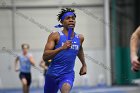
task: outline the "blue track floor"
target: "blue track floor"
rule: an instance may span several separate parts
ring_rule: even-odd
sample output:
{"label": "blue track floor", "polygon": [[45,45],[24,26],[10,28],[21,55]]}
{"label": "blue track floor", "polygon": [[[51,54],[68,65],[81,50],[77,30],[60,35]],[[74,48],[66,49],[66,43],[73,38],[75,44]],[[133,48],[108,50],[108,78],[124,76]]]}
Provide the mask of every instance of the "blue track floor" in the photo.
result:
{"label": "blue track floor", "polygon": [[[110,87],[102,88],[88,87],[74,87],[70,93],[140,93],[140,87]],[[22,89],[0,89],[0,93],[22,93]],[[30,93],[43,93],[43,88],[31,88],[30,91]],[[60,93],[59,91],[58,93]]]}

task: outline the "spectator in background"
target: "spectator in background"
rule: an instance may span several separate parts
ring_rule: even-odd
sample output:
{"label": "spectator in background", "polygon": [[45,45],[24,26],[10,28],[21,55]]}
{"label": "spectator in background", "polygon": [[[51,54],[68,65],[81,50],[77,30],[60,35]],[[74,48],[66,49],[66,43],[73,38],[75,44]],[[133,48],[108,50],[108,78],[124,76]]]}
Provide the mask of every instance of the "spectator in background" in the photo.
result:
{"label": "spectator in background", "polygon": [[131,58],[132,70],[135,71],[136,71],[140,70],[140,61],[138,59],[139,55],[138,57],[138,50],[140,46],[137,45],[139,45],[140,37],[140,25],[132,35],[130,41],[130,48],[131,56],[130,54]]}
{"label": "spectator in background", "polygon": [[46,62],[42,59],[40,63],[40,68],[41,66],[44,70],[44,78],[45,76],[47,71],[50,64],[51,60],[46,61]]}

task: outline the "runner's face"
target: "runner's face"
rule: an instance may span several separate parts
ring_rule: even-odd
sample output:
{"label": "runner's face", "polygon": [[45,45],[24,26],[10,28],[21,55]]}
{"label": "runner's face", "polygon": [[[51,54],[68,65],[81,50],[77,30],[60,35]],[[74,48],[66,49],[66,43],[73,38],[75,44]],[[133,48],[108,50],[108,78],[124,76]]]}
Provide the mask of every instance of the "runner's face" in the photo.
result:
{"label": "runner's face", "polygon": [[27,48],[23,48],[22,50],[24,54],[27,54],[29,49]]}
{"label": "runner's face", "polygon": [[67,16],[62,22],[62,23],[65,28],[70,28],[68,27],[74,28],[75,27],[76,19],[75,21],[75,16]]}

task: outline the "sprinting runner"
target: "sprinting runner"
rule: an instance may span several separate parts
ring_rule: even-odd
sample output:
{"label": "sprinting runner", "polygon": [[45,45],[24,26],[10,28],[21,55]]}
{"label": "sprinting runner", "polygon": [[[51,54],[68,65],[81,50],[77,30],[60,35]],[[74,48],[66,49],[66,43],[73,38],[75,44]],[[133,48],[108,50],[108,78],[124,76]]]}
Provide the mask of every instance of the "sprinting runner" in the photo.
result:
{"label": "sprinting runner", "polygon": [[[60,88],[61,93],[69,93],[73,85],[75,75],[74,70],[74,68],[76,56],[79,58],[82,64],[82,66],[79,73],[81,75],[85,75],[87,72],[87,67],[85,61],[83,49],[82,45],[84,40],[84,39],[83,35],[79,34],[77,34],[74,30],[75,25],[76,21],[76,15],[74,9],[68,8],[64,8],[66,9],[62,9],[60,13],[58,15],[58,21],[60,21],[62,25],[58,25],[55,27],[63,27],[63,31],[53,32],[49,35],[44,51],[43,58],[44,61],[51,59],[52,59],[52,61],[47,72],[46,76],[44,89],[44,93],[57,93],[57,92]],[[73,32],[70,32],[71,31]]]}
{"label": "sprinting runner", "polygon": [[[20,71],[19,77],[21,81],[23,89],[23,93],[29,93],[29,90],[32,79],[31,76],[31,65],[35,66],[35,63],[33,57],[29,52],[28,54],[29,46],[28,44],[23,44],[21,45],[22,49],[22,53],[20,56],[19,54],[15,61],[15,69],[16,73],[18,71]],[[18,67],[18,63],[19,61],[20,68]]]}

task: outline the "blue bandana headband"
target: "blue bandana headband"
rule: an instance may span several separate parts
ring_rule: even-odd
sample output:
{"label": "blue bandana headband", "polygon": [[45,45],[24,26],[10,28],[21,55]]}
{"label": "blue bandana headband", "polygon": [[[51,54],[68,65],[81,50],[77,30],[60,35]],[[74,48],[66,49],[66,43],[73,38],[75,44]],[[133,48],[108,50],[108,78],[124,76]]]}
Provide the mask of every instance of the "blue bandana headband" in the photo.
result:
{"label": "blue bandana headband", "polygon": [[75,16],[73,12],[68,12],[64,14],[61,18],[62,22],[67,16]]}
{"label": "blue bandana headband", "polygon": [[[72,12],[68,12],[66,13],[61,17],[61,21],[62,21],[68,16],[74,16],[76,15]],[[71,40],[72,30],[72,28],[68,28],[68,40]],[[60,24],[58,25],[56,25],[55,28],[60,28],[64,26]]]}

